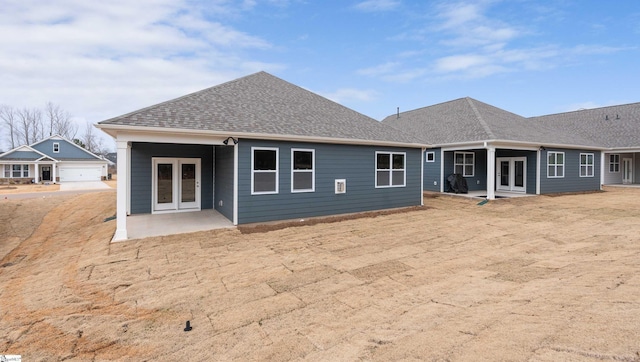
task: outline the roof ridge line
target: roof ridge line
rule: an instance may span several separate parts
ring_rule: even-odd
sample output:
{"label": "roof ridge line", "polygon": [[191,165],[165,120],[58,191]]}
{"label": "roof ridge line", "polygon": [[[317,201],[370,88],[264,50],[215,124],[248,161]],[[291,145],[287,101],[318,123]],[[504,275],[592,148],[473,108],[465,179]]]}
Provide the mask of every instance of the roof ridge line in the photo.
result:
{"label": "roof ridge line", "polygon": [[495,139],[496,137],[494,133],[493,133],[488,125],[482,117],[480,113],[475,106],[471,101],[471,98],[467,97],[466,98],[468,104],[469,104],[481,125],[487,134],[490,138]]}

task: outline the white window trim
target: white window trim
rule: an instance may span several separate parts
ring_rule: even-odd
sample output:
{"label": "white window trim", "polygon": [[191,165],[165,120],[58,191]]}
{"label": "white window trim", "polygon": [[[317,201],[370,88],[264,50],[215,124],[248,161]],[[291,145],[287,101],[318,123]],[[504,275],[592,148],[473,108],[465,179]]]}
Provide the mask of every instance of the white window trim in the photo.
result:
{"label": "white window trim", "polygon": [[[406,152],[396,152],[376,151],[374,160],[375,170],[375,188],[385,188],[402,187],[406,187],[406,173],[407,175],[406,166]],[[377,159],[379,154],[388,154],[390,157],[390,169],[378,169],[377,164]],[[378,186],[378,171],[389,171],[389,185]],[[393,170],[398,171],[403,171],[403,181],[402,185],[392,185],[393,177]],[[403,155],[403,169],[393,169],[393,155]]]}
{"label": "white window trim", "polygon": [[[594,177],[595,161],[595,157],[594,153],[580,153],[580,157],[579,176],[582,177]],[[586,159],[587,163],[585,164],[582,163],[582,156],[586,156]],[[582,174],[582,169],[583,167],[587,167],[585,168],[586,172],[586,176]],[[591,164],[588,163],[589,157],[591,157]],[[589,174],[589,169],[591,170]]]}
{"label": "white window trim", "polygon": [[[2,172],[1,177],[4,178],[27,178],[31,177],[31,169],[29,165],[27,164],[5,164],[2,168]],[[18,166],[20,168],[19,169],[20,176],[14,176],[14,171],[18,171],[18,170],[14,170],[14,166]],[[27,176],[24,176],[25,169],[27,172]],[[7,171],[8,173],[9,176],[7,176]]]}
{"label": "white window trim", "polygon": [[[292,148],[291,151],[291,192],[296,193],[315,192],[315,168],[316,164],[315,157],[315,149],[310,149]],[[312,170],[294,170],[294,152],[311,152],[312,156]],[[294,189],[294,173],[311,173],[312,177],[312,184],[310,189]]]}
{"label": "white window trim", "polygon": [[[279,194],[279,148],[275,147],[251,147],[251,195],[256,195]],[[275,151],[276,155],[276,170],[254,170],[254,155],[256,150],[260,150]],[[271,191],[257,192],[254,191],[254,177],[255,173],[275,173],[275,191]]]}
{"label": "white window trim", "polygon": [[60,146],[59,142],[54,142],[53,145],[53,153],[59,153],[60,147]]}
{"label": "white window trim", "polygon": [[[456,173],[456,166],[462,166],[462,168],[463,174],[462,172],[463,177],[474,177],[475,173],[475,153],[473,152],[454,152],[454,166],[453,173]],[[470,174],[466,174],[466,167],[464,167],[469,165],[465,163],[466,161],[466,156],[471,154],[472,158],[472,162],[470,166],[472,167],[472,173]],[[463,156],[463,163],[461,164],[456,163],[456,155],[458,154],[462,154]]]}
{"label": "white window trim", "polygon": [[[435,162],[435,152],[431,151],[425,153],[425,159],[427,163],[431,163]],[[431,156],[431,160],[429,160],[429,156]]]}
{"label": "white window trim", "polygon": [[[566,157],[565,152],[552,151],[548,151],[546,156],[547,160],[547,178],[564,178],[565,170],[565,165]],[[549,164],[548,159],[549,161],[549,154],[552,154],[551,153],[555,154],[555,163],[553,164]],[[555,169],[555,175],[553,176],[549,176],[549,166],[553,165]],[[562,164],[558,164],[557,162],[558,154],[562,154],[563,156],[563,162]],[[558,166],[562,166],[563,173],[562,176],[558,176],[557,168]]]}
{"label": "white window trim", "polygon": [[[610,154],[609,157],[609,173],[620,173],[620,154]],[[618,159],[617,160],[616,162],[612,162],[611,160],[612,156],[614,156]],[[614,165],[617,167],[614,167],[614,171],[611,170],[612,167],[610,166]]]}

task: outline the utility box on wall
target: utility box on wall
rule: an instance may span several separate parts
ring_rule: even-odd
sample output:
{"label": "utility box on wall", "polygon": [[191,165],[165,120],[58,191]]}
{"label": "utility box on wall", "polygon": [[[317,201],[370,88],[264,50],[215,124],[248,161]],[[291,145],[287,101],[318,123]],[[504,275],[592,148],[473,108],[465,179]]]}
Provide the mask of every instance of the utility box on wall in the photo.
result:
{"label": "utility box on wall", "polygon": [[336,179],[335,182],[335,193],[338,194],[342,194],[346,193],[346,179]]}

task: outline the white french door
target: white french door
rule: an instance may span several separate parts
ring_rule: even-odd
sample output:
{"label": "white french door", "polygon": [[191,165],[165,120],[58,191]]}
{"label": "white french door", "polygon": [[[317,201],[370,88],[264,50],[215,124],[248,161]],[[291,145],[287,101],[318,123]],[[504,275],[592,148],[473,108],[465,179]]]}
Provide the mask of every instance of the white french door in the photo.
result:
{"label": "white french door", "polygon": [[152,177],[153,181],[153,212],[163,212],[193,210],[200,210],[201,206],[201,160],[197,158],[152,158],[153,169],[153,173]]}
{"label": "white french door", "polygon": [[526,192],[526,157],[502,157],[496,159],[496,189],[499,190],[505,191]]}
{"label": "white french door", "polygon": [[629,184],[633,183],[633,159],[631,158],[624,158],[623,161],[622,174],[623,178],[622,180],[623,184]]}

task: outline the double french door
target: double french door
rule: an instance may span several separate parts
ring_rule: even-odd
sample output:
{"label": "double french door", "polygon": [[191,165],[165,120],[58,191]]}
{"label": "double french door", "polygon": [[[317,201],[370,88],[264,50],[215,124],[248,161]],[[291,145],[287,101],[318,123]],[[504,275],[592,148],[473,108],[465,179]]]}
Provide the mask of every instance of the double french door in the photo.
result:
{"label": "double french door", "polygon": [[508,191],[526,192],[526,157],[510,157],[506,158],[496,158],[496,190]]}
{"label": "double french door", "polygon": [[178,211],[201,210],[201,160],[196,158],[153,158],[153,212],[165,212]]}

